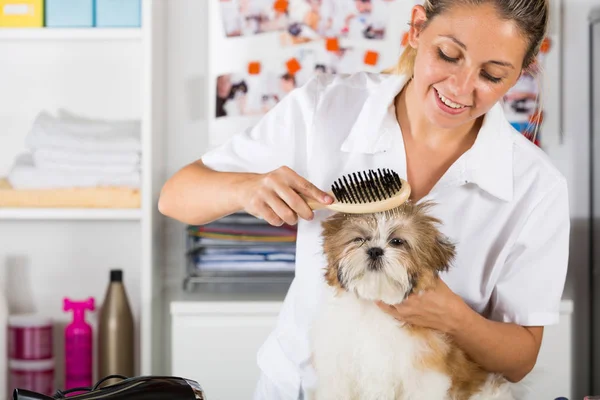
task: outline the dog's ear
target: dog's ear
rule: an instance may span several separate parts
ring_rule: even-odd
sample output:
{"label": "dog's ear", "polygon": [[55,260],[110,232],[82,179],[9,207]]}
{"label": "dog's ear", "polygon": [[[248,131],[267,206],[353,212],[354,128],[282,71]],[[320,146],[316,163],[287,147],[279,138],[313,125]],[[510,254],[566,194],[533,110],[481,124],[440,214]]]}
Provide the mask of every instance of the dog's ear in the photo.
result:
{"label": "dog's ear", "polygon": [[434,263],[435,267],[438,272],[447,271],[450,267],[456,255],[456,249],[454,243],[446,236],[440,233],[436,239],[436,244],[434,253],[435,261]]}
{"label": "dog's ear", "polygon": [[342,247],[342,243],[340,243],[340,237],[339,232],[343,229],[343,225],[347,217],[341,213],[336,213],[322,221],[321,225],[322,229],[322,241],[323,251],[326,256],[326,260],[327,264],[324,271],[324,277],[327,284],[332,287],[342,289],[346,288],[343,275],[340,268],[339,261],[339,253]]}
{"label": "dog's ear", "polygon": [[342,289],[346,290],[347,288],[343,274],[341,269],[339,263],[330,261],[326,269],[324,274],[326,283],[330,286],[335,288]]}

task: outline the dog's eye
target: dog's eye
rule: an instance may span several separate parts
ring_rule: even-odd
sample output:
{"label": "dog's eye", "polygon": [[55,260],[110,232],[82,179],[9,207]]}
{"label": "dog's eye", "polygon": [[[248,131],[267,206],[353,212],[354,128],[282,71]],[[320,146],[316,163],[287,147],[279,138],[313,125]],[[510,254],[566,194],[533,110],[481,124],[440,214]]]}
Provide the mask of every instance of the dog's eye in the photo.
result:
{"label": "dog's eye", "polygon": [[393,238],[390,242],[391,245],[396,246],[400,246],[404,244],[406,242],[402,239],[398,238]]}
{"label": "dog's eye", "polygon": [[352,242],[359,242],[359,243],[364,241],[365,239],[361,237],[357,237],[353,239]]}

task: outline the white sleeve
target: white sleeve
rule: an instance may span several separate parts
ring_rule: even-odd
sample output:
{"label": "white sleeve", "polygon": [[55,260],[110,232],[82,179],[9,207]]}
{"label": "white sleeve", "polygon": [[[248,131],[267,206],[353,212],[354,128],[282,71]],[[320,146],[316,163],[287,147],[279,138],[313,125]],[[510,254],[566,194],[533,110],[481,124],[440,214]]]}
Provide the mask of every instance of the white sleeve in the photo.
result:
{"label": "white sleeve", "polygon": [[301,174],[305,167],[308,136],[314,115],[315,101],[317,94],[318,80],[314,77],[304,85],[293,90],[264,115],[257,124],[235,135],[223,145],[209,151],[202,156],[203,163],[214,170],[230,172],[246,172],[265,173],[285,165]]}
{"label": "white sleeve", "polygon": [[568,198],[568,190],[565,180],[561,179],[558,184],[553,186],[532,209],[508,257],[491,297],[491,320],[514,323],[524,326],[544,326],[558,323],[560,307],[567,272],[569,253],[570,221]]}

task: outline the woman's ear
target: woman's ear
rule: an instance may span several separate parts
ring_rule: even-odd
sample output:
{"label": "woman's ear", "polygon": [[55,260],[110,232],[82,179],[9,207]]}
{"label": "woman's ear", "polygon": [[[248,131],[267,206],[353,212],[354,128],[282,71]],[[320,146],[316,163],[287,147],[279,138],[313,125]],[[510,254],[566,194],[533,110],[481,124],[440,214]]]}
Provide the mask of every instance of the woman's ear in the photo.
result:
{"label": "woman's ear", "polygon": [[425,8],[421,5],[417,5],[412,8],[411,17],[410,28],[408,38],[408,42],[411,47],[415,49],[418,48],[419,35],[423,26],[427,20]]}

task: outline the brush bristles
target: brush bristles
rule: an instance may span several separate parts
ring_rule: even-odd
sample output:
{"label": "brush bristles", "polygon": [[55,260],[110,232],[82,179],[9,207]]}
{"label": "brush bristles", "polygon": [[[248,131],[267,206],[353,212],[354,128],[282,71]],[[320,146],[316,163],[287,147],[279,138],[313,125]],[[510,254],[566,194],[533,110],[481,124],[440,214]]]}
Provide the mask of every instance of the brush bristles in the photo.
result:
{"label": "brush bristles", "polygon": [[377,171],[371,170],[350,174],[342,177],[332,184],[332,191],[338,201],[342,203],[357,204],[369,203],[389,199],[399,192],[402,187],[401,179],[398,174],[388,169],[377,169]]}

